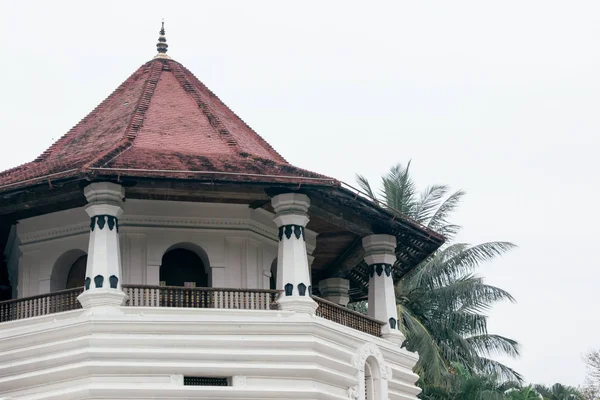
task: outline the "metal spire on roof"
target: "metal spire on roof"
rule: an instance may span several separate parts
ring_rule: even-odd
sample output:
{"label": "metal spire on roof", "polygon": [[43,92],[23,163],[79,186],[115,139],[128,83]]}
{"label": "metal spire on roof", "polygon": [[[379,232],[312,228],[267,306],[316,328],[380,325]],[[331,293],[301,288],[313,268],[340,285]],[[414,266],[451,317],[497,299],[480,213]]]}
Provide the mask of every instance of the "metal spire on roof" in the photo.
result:
{"label": "metal spire on roof", "polygon": [[166,42],[165,32],[164,25],[164,20],[163,18],[161,30],[159,32],[160,35],[156,47],[157,45],[158,54],[153,58],[160,58],[167,59],[171,58],[166,54],[168,48],[168,44]]}

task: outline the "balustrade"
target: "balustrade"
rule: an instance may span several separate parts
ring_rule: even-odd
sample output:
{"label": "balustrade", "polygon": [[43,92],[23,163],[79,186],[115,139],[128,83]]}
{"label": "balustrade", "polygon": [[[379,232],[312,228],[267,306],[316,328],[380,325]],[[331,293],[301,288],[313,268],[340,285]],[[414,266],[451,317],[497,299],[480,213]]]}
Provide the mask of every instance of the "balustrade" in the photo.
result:
{"label": "balustrade", "polygon": [[[279,290],[218,288],[195,288],[164,286],[124,285],[122,287],[128,298],[126,306],[141,307],[171,307],[225,309],[256,310],[277,310],[276,300]],[[83,288],[75,288],[31,297],[0,302],[0,322],[4,322],[73,310],[82,308],[76,297],[83,292]],[[316,315],[353,329],[379,337],[382,335],[381,328],[384,323],[321,298],[313,296],[318,305]]]}
{"label": "balustrade", "polygon": [[50,314],[78,309],[82,307],[77,298],[83,291],[83,287],[50,293],[24,298],[0,302],[0,322],[4,322]]}
{"label": "balustrade", "polygon": [[123,289],[129,298],[127,305],[131,306],[162,307],[205,308],[257,310],[277,309],[276,297],[279,292],[275,290],[250,289],[211,288],[199,287],[191,288],[185,287],[163,286],[123,285]]}
{"label": "balustrade", "polygon": [[313,300],[318,304],[316,315],[359,331],[379,337],[382,337],[382,327],[385,323],[337,304],[321,298],[313,296]]}

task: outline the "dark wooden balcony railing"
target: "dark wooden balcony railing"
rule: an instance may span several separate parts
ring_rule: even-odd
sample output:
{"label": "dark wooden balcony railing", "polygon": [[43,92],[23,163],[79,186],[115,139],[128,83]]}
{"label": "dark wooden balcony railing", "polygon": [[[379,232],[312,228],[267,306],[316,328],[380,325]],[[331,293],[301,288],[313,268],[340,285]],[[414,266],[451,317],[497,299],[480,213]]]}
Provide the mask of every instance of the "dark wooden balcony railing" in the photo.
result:
{"label": "dark wooden balcony railing", "polygon": [[84,291],[82,287],[45,294],[0,302],[0,322],[22,319],[72,310],[81,308],[81,305],[76,298]]}
{"label": "dark wooden balcony railing", "polygon": [[161,307],[206,308],[229,309],[264,310],[277,309],[276,298],[279,291],[275,290],[215,288],[196,287],[190,288],[185,287],[163,286],[123,285],[123,289],[129,298],[127,305],[132,306]]}
{"label": "dark wooden balcony railing", "polygon": [[[276,299],[278,290],[213,288],[194,288],[163,286],[123,285],[123,289],[128,297],[126,306],[201,308],[256,310],[272,310],[277,309]],[[30,297],[0,302],[0,322],[10,321],[78,309],[82,307],[76,298],[83,292],[83,287]],[[382,335],[381,328],[384,323],[321,298],[313,296],[318,305],[316,315],[353,329],[361,331],[378,337]]]}
{"label": "dark wooden balcony railing", "polygon": [[382,327],[385,323],[377,320],[365,315],[324,299],[314,296],[312,298],[319,306],[316,311],[316,315],[345,326],[374,336],[381,337],[382,335]]}

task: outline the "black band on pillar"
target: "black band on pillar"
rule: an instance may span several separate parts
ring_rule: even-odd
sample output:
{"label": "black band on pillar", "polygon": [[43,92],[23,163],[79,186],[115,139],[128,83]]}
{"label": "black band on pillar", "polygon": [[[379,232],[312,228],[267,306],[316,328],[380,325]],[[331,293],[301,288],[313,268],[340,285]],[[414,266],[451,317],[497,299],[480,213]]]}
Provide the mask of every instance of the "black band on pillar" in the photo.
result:
{"label": "black band on pillar", "polygon": [[101,231],[107,224],[110,231],[116,228],[117,233],[118,231],[118,218],[114,216],[108,215],[97,215],[92,217],[91,216],[90,225],[90,231],[94,231],[96,224]]}
{"label": "black band on pillar", "polygon": [[300,296],[305,296],[307,287],[304,283],[300,283],[299,285],[298,283],[298,292]]}
{"label": "black band on pillar", "polygon": [[94,277],[95,287],[98,288],[102,288],[103,286],[104,277],[101,275],[96,275],[98,276]]}
{"label": "black band on pillar", "polygon": [[289,283],[287,283],[284,288],[285,290],[285,295],[287,296],[291,296],[293,291],[293,284]]}
{"label": "black band on pillar", "polygon": [[391,264],[387,264],[381,263],[379,264],[373,264],[368,266],[368,270],[370,277],[373,277],[377,272],[377,276],[381,276],[384,272],[387,277],[391,277],[392,266]]}
{"label": "black band on pillar", "polygon": [[305,232],[304,234],[305,229],[303,226],[297,225],[284,225],[279,227],[279,241],[283,240],[284,235],[288,240],[292,238],[292,234],[298,239],[302,238],[302,240],[305,240]]}

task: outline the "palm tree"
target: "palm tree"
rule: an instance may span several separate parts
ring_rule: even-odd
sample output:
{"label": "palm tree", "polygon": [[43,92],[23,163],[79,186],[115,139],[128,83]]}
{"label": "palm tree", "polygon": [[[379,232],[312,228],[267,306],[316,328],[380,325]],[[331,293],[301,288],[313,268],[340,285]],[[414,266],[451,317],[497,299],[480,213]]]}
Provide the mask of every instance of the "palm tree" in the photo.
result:
{"label": "palm tree", "polygon": [[576,388],[570,386],[566,386],[559,383],[555,383],[552,387],[548,387],[543,385],[535,385],[534,387],[536,391],[542,395],[544,400],[579,400],[583,398],[583,397]]}
{"label": "palm tree", "polygon": [[535,390],[531,385],[521,388],[508,390],[506,393],[506,398],[510,400],[543,400],[542,395]]}
{"label": "palm tree", "polygon": [[[463,243],[451,243],[460,226],[448,222],[450,215],[458,206],[465,192],[459,190],[450,194],[447,185],[432,185],[420,194],[410,175],[410,161],[407,166],[395,165],[382,179],[382,188],[379,196],[383,203],[427,227],[445,235],[449,244],[436,252],[398,282],[396,288],[400,327],[406,338],[404,346],[419,353],[419,361],[414,369],[427,384],[442,385],[448,381],[452,363],[460,363],[471,373],[493,374],[503,381],[522,381],[521,376],[509,367],[492,359],[495,354],[515,356],[519,354],[518,342],[505,337],[488,333],[486,312],[497,302],[505,300],[515,301],[509,293],[499,288],[485,284],[482,278],[474,274],[479,265],[505,253],[516,246],[508,242],[490,242],[473,246]],[[376,197],[367,179],[357,174],[358,185],[372,197]]]}
{"label": "palm tree", "polygon": [[449,380],[448,385],[443,386],[424,385],[422,381],[423,390],[419,397],[424,400],[501,400],[505,399],[504,393],[509,388],[504,384],[500,384],[494,375],[481,375],[473,374],[465,367],[457,363],[453,363],[453,368],[454,372]]}

